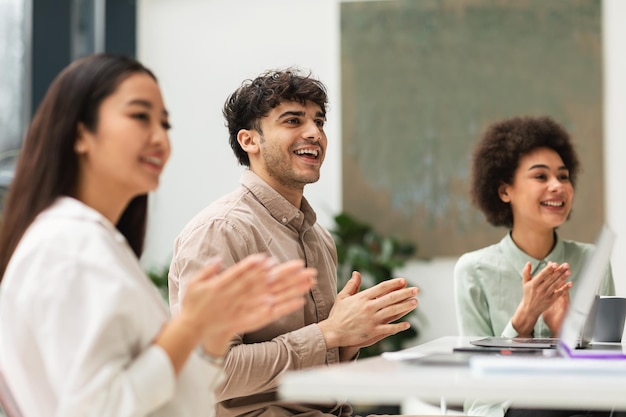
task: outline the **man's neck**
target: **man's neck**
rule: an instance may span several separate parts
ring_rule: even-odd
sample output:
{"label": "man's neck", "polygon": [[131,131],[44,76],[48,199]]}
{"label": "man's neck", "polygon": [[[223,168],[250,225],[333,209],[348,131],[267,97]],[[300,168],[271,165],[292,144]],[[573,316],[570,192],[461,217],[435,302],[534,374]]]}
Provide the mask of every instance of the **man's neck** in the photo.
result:
{"label": "man's neck", "polygon": [[299,190],[300,191],[289,188],[283,187],[282,189],[276,187],[272,184],[268,184],[273,188],[287,200],[293,205],[300,210],[303,197],[303,189]]}
{"label": "man's neck", "polygon": [[249,169],[258,176],[272,188],[298,209],[300,209],[303,197],[303,193],[304,187],[292,187],[284,184],[279,181],[275,178],[271,176],[258,172],[251,168]]}

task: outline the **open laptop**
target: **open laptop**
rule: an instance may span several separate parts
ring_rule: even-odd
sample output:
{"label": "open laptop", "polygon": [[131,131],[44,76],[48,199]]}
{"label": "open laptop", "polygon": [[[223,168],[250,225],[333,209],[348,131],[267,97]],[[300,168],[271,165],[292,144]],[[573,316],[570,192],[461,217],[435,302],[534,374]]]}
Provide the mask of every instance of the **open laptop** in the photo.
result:
{"label": "open laptop", "polygon": [[589,349],[589,343],[592,338],[597,308],[597,290],[605,276],[609,263],[615,236],[608,226],[604,225],[596,242],[595,247],[584,263],[580,278],[577,283],[577,288],[561,327],[559,338],[541,338],[537,339],[523,338],[490,337],[472,341],[472,345],[489,347],[512,348],[555,348],[559,356],[575,358],[626,358],[626,354],[620,349],[601,349],[596,347]]}
{"label": "open laptop", "polygon": [[587,347],[593,334],[593,327],[597,310],[597,290],[600,286],[605,276],[609,263],[615,236],[608,226],[604,225],[598,239],[594,250],[586,261],[577,284],[578,288],[571,302],[561,327],[557,349],[559,356],[573,358],[612,359],[626,359],[626,353],[621,349],[617,350],[593,349],[576,349],[579,337],[581,337],[583,347]]}
{"label": "open laptop", "polygon": [[[526,349],[530,350],[545,349],[556,349],[560,338],[554,337],[540,337],[536,338],[528,337],[514,337],[490,336],[470,341],[471,344],[484,349]],[[590,347],[590,343],[593,338],[597,322],[596,319],[598,307],[598,303],[600,296],[596,294],[591,308],[584,325],[582,332],[577,339],[576,349],[584,349]]]}

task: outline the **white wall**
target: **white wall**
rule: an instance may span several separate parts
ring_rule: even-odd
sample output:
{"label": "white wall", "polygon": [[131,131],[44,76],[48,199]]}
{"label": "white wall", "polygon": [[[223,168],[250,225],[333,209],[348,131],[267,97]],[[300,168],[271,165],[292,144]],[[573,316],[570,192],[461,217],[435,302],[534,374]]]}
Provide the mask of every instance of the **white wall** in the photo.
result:
{"label": "white wall", "polygon": [[[266,69],[294,65],[311,71],[328,86],[330,102],[327,127],[329,147],[320,182],[307,187],[305,194],[317,211],[322,225],[331,226],[331,215],[341,209],[340,122],[339,0],[139,0],[138,57],[158,74],[174,127],[171,134],[174,152],[159,189],[154,195],[147,247],[143,262],[146,267],[164,264],[169,259],[173,240],[185,223],[205,205],[235,187],[241,171],[227,143],[227,133],[221,114],[221,107],[227,96],[246,78],[252,78]],[[605,0],[603,4],[605,59],[605,150],[607,219],[619,237],[612,261],[618,294],[626,295],[626,196],[621,182],[626,175],[626,126],[622,121],[626,115],[626,56],[623,52],[626,35],[626,3],[622,0]],[[421,342],[456,333],[452,291],[452,270],[456,259],[436,259],[429,262],[412,262],[399,272],[421,287],[420,308],[427,321],[421,324]]]}
{"label": "white wall", "polygon": [[605,200],[607,221],[616,232],[618,236],[612,258],[612,266],[617,288],[618,295],[626,295],[626,195],[624,181],[626,174],[626,57],[624,51],[626,39],[626,26],[623,21],[626,17],[626,2],[619,0],[604,0],[603,3],[604,81],[605,106],[604,111],[605,143],[605,175],[606,193]]}
{"label": "white wall", "polygon": [[143,261],[146,266],[161,265],[169,259],[174,238],[190,218],[203,207],[237,185],[243,168],[239,166],[228,144],[228,136],[221,110],[226,99],[246,78],[253,78],[267,69],[295,66],[312,73],[327,85],[330,99],[327,128],[329,142],[321,180],[307,188],[305,194],[317,211],[319,220],[323,225],[331,225],[332,215],[340,210],[340,124],[338,46],[338,10],[335,1],[251,0],[144,0],[138,2],[138,54],[141,61],[155,72],[163,89],[165,101],[171,113],[173,154],[164,174],[159,189],[154,196],[146,251]]}

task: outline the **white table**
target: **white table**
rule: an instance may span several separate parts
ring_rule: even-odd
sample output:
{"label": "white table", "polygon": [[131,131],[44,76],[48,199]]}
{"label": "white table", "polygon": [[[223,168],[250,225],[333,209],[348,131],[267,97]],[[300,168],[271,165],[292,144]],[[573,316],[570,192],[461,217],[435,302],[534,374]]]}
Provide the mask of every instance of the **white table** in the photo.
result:
{"label": "white table", "polygon": [[[550,373],[477,375],[468,367],[434,366],[418,366],[379,357],[349,363],[287,373],[280,383],[279,394],[282,398],[295,401],[324,402],[331,400],[358,403],[400,404],[408,399],[415,398],[437,403],[443,398],[449,402],[460,403],[468,397],[493,402],[513,401],[516,407],[609,409],[613,408],[626,410],[626,374],[554,374]],[[472,338],[444,337],[425,344],[408,349],[403,352],[450,352],[453,346],[467,346]]]}

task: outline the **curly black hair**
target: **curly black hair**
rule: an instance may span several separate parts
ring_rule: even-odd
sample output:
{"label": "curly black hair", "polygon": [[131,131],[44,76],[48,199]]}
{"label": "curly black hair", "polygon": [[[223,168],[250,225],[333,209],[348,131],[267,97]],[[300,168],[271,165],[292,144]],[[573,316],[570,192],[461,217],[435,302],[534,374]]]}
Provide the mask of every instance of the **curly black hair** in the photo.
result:
{"label": "curly black hair", "polygon": [[470,186],[470,196],[473,204],[483,212],[488,222],[495,226],[503,226],[511,228],[513,224],[513,215],[510,205],[501,200],[498,191],[499,187],[503,184],[512,184],[513,179],[521,158],[536,149],[544,147],[551,149],[558,153],[569,172],[570,181],[574,187],[580,166],[579,160],[569,135],[563,127],[547,116],[541,117],[515,117],[497,122],[488,127],[473,152]]}
{"label": "curly black hair", "polygon": [[284,70],[270,70],[260,75],[253,80],[245,80],[242,84],[227,100],[223,108],[223,113],[229,133],[229,143],[241,165],[250,166],[249,156],[241,147],[237,139],[238,132],[242,129],[254,129],[262,133],[259,121],[274,108],[286,101],[295,101],[304,105],[308,100],[320,106],[322,114],[326,115],[326,107],[328,100],[326,86],[321,82],[313,78],[310,73],[305,75],[301,74],[297,69],[289,68]]}

